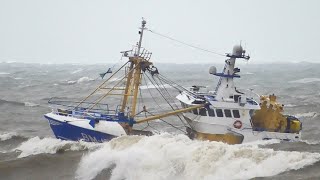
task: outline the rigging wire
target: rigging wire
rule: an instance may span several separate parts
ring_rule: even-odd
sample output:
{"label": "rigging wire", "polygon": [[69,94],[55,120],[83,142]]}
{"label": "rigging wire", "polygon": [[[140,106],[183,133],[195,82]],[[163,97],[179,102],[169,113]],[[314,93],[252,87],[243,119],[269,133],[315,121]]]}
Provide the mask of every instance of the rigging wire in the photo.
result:
{"label": "rigging wire", "polygon": [[[164,76],[163,75],[159,74],[161,78],[161,76],[163,76],[161,79],[165,82],[171,86],[172,87],[176,89],[181,93],[181,89],[183,90],[188,93],[192,94],[192,95],[197,97],[197,95],[195,93],[191,92],[182,86],[172,81]],[[185,122],[184,124],[181,118],[180,115],[177,115],[183,124],[185,125]],[[189,122],[187,121],[186,121],[188,125],[189,125],[192,130],[193,128]],[[173,84],[181,88],[182,89],[175,88],[172,84]],[[167,81],[172,82],[170,83],[166,82]],[[157,76],[158,77],[159,79],[159,76]],[[164,77],[166,78],[163,78]]]}
{"label": "rigging wire", "polygon": [[[198,95],[194,93],[182,86],[176,83],[163,75],[159,74],[160,75],[160,79],[163,80],[163,81],[171,86],[176,89],[181,93],[183,91],[184,91],[193,96],[197,96]],[[175,87],[176,86],[178,87]],[[180,88],[182,89],[179,89]]]}
{"label": "rigging wire", "polygon": [[156,131],[156,133],[160,133],[160,130],[159,130],[152,126],[148,123],[148,126]]}
{"label": "rigging wire", "polygon": [[[187,127],[183,120],[182,119],[180,115],[181,114],[177,114],[177,115],[184,126]],[[166,87],[165,89],[169,96],[173,99],[173,98],[167,90]],[[186,121],[188,125],[189,125],[191,129],[193,129],[189,122],[187,121]],[[173,101],[173,102],[177,108],[178,109],[179,109],[178,105]],[[162,81],[160,79],[161,84],[163,85]],[[173,86],[169,84],[172,88]],[[184,88],[181,86],[184,90],[186,88]],[[158,75],[157,77],[159,78]],[[175,84],[177,85],[176,82]],[[180,93],[180,90],[179,91]]]}
{"label": "rigging wire", "polygon": [[143,73],[144,77],[143,75],[143,80],[144,80],[148,91],[154,101],[158,107],[162,110],[164,110],[159,104],[156,100],[152,93],[151,92],[146,81],[145,76],[146,76],[145,73]]}
{"label": "rigging wire", "polygon": [[[101,97],[94,101],[95,102],[93,106],[92,106],[87,110],[90,110],[97,104],[102,100],[108,95],[109,95],[110,92],[113,91],[114,86],[115,87],[119,85],[124,79],[124,78],[128,76],[129,73],[134,71],[137,67],[137,66],[133,68],[124,75],[108,92]],[[119,70],[121,69],[125,66],[123,66],[117,71],[121,71]],[[112,76],[109,77],[109,78],[110,79]],[[114,72],[113,76],[115,74]],[[100,88],[102,87],[97,87]]]}
{"label": "rigging wire", "polygon": [[[180,129],[174,125],[160,118],[158,119],[165,123],[180,131],[184,133],[188,133],[187,132],[181,129]],[[146,111],[153,116],[156,116],[150,112]],[[151,126],[150,125],[150,127],[151,127]]]}
{"label": "rigging wire", "polygon": [[[154,82],[158,85],[159,89],[158,89],[156,85],[153,82],[150,77],[146,74],[145,74],[153,85],[154,85],[160,94],[167,103],[171,108],[173,110],[175,110],[173,106],[172,106],[167,98],[170,98],[171,97],[172,100],[172,98],[170,94],[169,93],[166,89],[167,88],[164,88],[166,92],[168,97],[165,97],[164,93],[160,90],[161,88],[162,89],[158,83],[154,80],[154,79],[153,77]],[[177,116],[180,120],[182,124],[186,127],[186,126],[181,117],[179,116],[181,115],[177,115]],[[177,108],[178,110],[179,108],[174,102],[173,100],[173,102]]]}
{"label": "rigging wire", "polygon": [[[111,69],[111,73],[112,75],[112,71],[115,67],[116,66],[121,62],[122,62],[122,60],[124,56],[123,53],[120,58],[117,62],[112,65],[112,67],[111,67],[107,70]],[[98,76],[98,77],[93,80],[97,80],[101,78],[102,80],[105,76],[105,74],[102,78],[101,75]],[[104,73],[107,74],[107,73],[108,72]]]}
{"label": "rigging wire", "polygon": [[94,94],[99,90],[100,90],[102,86],[103,86],[116,74],[124,67],[130,62],[128,61],[123,65],[114,73],[107,79],[101,84],[92,92],[85,98],[82,100],[80,102],[75,108],[76,108],[78,107],[90,97]]}
{"label": "rigging wire", "polygon": [[179,43],[192,48],[203,51],[209,53],[210,53],[221,56],[225,56],[225,54],[220,53],[210,50],[206,49],[190,44],[184,42],[171,37],[167,36],[163,34],[161,34],[152,30],[148,29],[145,29],[148,31],[159,36],[163,37],[168,39]]}
{"label": "rigging wire", "polygon": [[[173,103],[177,109],[179,109],[178,105],[174,102],[173,98],[165,87],[161,80],[158,78],[158,79],[163,87],[162,89],[164,90],[166,94],[168,99],[172,101],[172,105]],[[183,121],[179,114],[177,114],[177,116],[180,120],[185,127],[185,125]],[[172,109],[173,111],[174,109],[171,105]],[[154,80],[154,75],[153,78]]]}
{"label": "rigging wire", "polygon": [[[177,108],[179,108],[175,102],[174,102],[173,98],[168,91],[166,87],[165,89],[165,86],[159,78],[158,79],[162,86],[168,97],[176,107]],[[154,76],[153,77],[154,79]]]}
{"label": "rigging wire", "polygon": [[[153,81],[155,82],[152,81],[150,77],[146,74],[146,75],[149,80],[155,87],[160,94],[170,107],[174,110],[174,109],[163,93],[160,89],[159,83],[158,85],[157,83],[158,82]],[[157,84],[157,85],[153,84],[156,83]]]}

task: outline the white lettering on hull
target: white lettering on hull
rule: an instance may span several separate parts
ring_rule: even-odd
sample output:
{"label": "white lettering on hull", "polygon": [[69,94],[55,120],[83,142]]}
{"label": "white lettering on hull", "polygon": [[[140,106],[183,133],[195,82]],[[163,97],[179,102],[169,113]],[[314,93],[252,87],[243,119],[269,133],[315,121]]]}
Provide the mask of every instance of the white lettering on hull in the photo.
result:
{"label": "white lettering on hull", "polygon": [[84,133],[81,133],[82,136],[85,141],[92,142],[99,142],[96,138],[91,136],[92,135],[88,135]]}
{"label": "white lettering on hull", "polygon": [[48,123],[55,126],[56,125],[60,125],[62,124],[58,122],[53,120],[47,120],[50,122]]}

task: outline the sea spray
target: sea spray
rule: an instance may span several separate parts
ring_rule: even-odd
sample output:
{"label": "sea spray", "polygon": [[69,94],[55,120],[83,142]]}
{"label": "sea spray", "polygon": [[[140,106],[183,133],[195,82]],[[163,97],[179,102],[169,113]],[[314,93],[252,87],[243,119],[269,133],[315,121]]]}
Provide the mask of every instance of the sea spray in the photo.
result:
{"label": "sea spray", "polygon": [[89,153],[83,156],[76,173],[76,179],[92,179],[104,172],[105,169],[112,169],[111,179],[195,179],[247,179],[257,177],[273,176],[282,172],[294,169],[298,169],[316,162],[320,160],[320,154],[316,153],[276,151],[272,149],[259,148],[257,143],[238,145],[229,145],[219,142],[199,141],[191,140],[187,137],[183,135],[172,135],[166,133],[149,137],[135,136],[126,136],[114,139],[109,142],[104,143],[103,147],[95,151]]}
{"label": "sea spray", "polygon": [[14,137],[17,137],[19,135],[17,133],[13,132],[4,132],[6,133],[1,133],[0,136],[0,141],[5,141],[10,139]]}
{"label": "sea spray", "polygon": [[41,154],[45,153],[50,154],[54,154],[58,152],[65,151],[73,151],[88,150],[92,150],[98,148],[102,146],[102,144],[94,143],[90,143],[81,141],[77,142],[73,141],[66,141],[53,138],[47,138],[33,137],[24,142],[21,143],[17,148],[13,149],[13,151],[20,152],[19,158],[28,157],[26,156]]}
{"label": "sea spray", "polygon": [[289,81],[289,83],[301,83],[305,84],[306,83],[310,83],[319,82],[320,80],[320,78],[305,78],[301,79],[292,81]]}
{"label": "sea spray", "polygon": [[305,113],[299,113],[294,115],[298,118],[302,118],[306,117],[313,118],[317,116],[317,113],[315,112],[309,112]]}

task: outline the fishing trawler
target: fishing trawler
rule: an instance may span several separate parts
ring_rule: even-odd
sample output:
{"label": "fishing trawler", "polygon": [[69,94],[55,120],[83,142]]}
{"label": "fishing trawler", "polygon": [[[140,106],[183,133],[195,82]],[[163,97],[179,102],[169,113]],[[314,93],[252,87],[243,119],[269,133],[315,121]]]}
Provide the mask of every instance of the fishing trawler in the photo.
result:
{"label": "fishing trawler", "polygon": [[[146,21],[143,19],[139,33],[140,37],[138,42],[131,50],[121,52],[123,57],[128,58],[128,61],[117,70],[90,94],[82,100],[73,104],[70,102],[63,104],[59,101],[49,100],[49,103],[54,106],[51,112],[44,115],[48,121],[53,132],[57,139],[70,140],[76,141],[81,140],[92,142],[100,142],[107,141],[113,138],[121,136],[138,134],[149,135],[153,132],[135,129],[135,124],[146,123],[150,121],[159,119],[206,106],[204,104],[200,104],[185,108],[180,109],[176,108],[169,111],[159,113],[151,112],[144,103],[139,104],[139,92],[142,81],[142,77],[146,76],[163,95],[166,93],[165,86],[157,84],[164,82],[170,83],[170,80],[166,80],[160,75],[158,70],[150,60],[152,53],[142,47],[143,34],[146,29]],[[102,77],[112,70],[108,70],[108,72],[100,75]]]}
{"label": "fishing trawler", "polygon": [[226,54],[227,59],[225,63],[222,73],[218,73],[215,66],[209,69],[210,74],[220,77],[218,84],[215,91],[201,92],[199,86],[192,86],[192,94],[187,91],[182,92],[176,97],[181,103],[183,108],[193,107],[207,102],[209,106],[196,109],[183,113],[184,118],[190,126],[187,129],[189,137],[203,140],[220,141],[231,144],[236,144],[258,140],[275,139],[290,141],[299,141],[301,136],[302,123],[296,117],[282,114],[283,110],[283,105],[276,102],[276,95],[264,96],[260,96],[250,91],[242,91],[237,89],[233,80],[240,77],[239,73],[240,69],[235,67],[236,59],[244,59],[248,60],[251,58],[245,54],[245,50],[240,46],[234,46],[232,54]]}

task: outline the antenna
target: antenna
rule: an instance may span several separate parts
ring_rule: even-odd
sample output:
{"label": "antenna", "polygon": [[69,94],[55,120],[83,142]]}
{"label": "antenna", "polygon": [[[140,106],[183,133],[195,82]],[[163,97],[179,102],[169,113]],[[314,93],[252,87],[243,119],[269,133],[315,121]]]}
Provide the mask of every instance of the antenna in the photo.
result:
{"label": "antenna", "polygon": [[146,19],[145,21],[143,17],[142,16],[141,29],[140,27],[141,31],[139,31],[140,37],[138,44],[138,48],[136,56],[139,56],[142,42],[143,32],[146,28],[145,27],[146,23]]}

